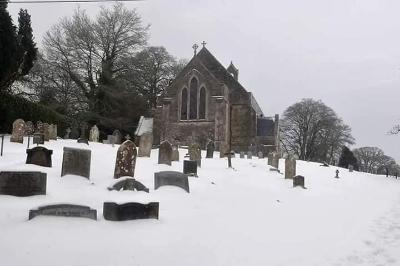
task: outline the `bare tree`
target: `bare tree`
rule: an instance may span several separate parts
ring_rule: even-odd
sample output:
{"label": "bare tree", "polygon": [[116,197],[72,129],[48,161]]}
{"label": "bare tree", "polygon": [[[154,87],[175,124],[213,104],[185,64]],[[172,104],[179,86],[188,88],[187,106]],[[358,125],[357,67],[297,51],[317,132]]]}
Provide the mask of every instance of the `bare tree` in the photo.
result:
{"label": "bare tree", "polygon": [[[129,10],[120,3],[117,3],[110,9],[102,7],[100,12],[94,21],[83,10],[77,9],[72,18],[64,18],[47,33],[44,39],[44,54],[49,65],[67,74],[84,97],[89,111],[101,115],[109,111],[112,106],[107,103],[104,99],[111,92],[110,88],[117,88],[122,91],[124,87],[117,83],[116,78],[124,72],[124,68],[121,60],[139,49],[146,43],[148,27],[143,25],[140,17],[135,10]],[[114,91],[111,93],[116,93],[119,91]]]}
{"label": "bare tree", "polygon": [[392,159],[387,156],[385,156],[384,152],[380,149],[376,147],[362,147],[354,150],[353,152],[357,159],[358,159],[360,170],[364,172],[372,173],[376,173],[379,167],[380,167]]}
{"label": "bare tree", "polygon": [[353,144],[354,140],[351,134],[351,129],[339,118],[333,110],[320,101],[316,101],[312,99],[305,99],[287,108],[284,113],[281,125],[281,140],[283,148],[287,153],[295,155],[300,159],[304,160],[327,161],[331,162],[338,157],[343,146]]}

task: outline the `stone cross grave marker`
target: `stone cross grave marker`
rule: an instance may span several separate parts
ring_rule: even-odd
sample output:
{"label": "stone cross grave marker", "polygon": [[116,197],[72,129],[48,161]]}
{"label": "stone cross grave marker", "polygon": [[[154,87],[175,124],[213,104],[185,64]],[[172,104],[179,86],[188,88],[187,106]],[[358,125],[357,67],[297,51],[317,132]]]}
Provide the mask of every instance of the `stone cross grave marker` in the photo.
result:
{"label": "stone cross grave marker", "polygon": [[123,176],[129,176],[134,177],[137,153],[136,145],[132,141],[128,140],[126,140],[118,149],[117,154],[114,174],[114,178],[117,179]]}
{"label": "stone cross grave marker", "polygon": [[91,150],[72,148],[68,147],[64,147],[64,152],[63,156],[62,169],[61,176],[70,175],[76,175],[84,177],[88,179],[90,178],[91,153]]}

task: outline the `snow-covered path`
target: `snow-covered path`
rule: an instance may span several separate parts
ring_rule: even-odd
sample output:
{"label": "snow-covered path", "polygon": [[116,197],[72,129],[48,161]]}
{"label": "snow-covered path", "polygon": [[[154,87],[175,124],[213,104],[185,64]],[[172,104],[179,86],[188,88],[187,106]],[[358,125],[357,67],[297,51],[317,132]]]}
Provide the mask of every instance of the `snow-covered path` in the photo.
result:
{"label": "snow-covered path", "polygon": [[[307,189],[293,188],[290,180],[285,180],[282,174],[271,172],[266,159],[233,159],[234,170],[228,169],[226,159],[203,159],[198,178],[190,177],[190,194],[176,187],[163,187],[154,191],[154,172],[165,170],[182,170],[182,159],[187,150],[180,150],[181,162],[175,162],[170,166],[157,164],[158,151],[153,149],[151,158],[138,158],[134,177],[151,189],[150,193],[125,191],[119,192],[105,189],[112,183],[117,146],[92,143],[88,146],[71,140],[51,141],[45,145],[53,151],[53,168],[47,168],[25,164],[26,145],[11,143],[6,141],[4,157],[0,157],[0,170],[33,170],[47,172],[47,195],[22,198],[0,195],[0,265],[19,265],[62,266],[79,265],[120,266],[149,265],[200,266],[204,265],[255,266],[263,265],[292,266],[400,265],[399,245],[400,241],[400,180],[340,169],[340,179],[334,178],[337,167],[320,167],[319,164],[297,161],[297,173],[304,176]],[[160,219],[119,222],[105,221],[102,216],[103,201],[128,202],[160,201]],[[98,210],[98,221],[78,218],[39,217],[27,222],[28,211],[41,205],[61,202],[86,205]],[[63,146],[92,149],[91,181],[75,176],[60,177]],[[285,169],[282,159],[280,169]]]}

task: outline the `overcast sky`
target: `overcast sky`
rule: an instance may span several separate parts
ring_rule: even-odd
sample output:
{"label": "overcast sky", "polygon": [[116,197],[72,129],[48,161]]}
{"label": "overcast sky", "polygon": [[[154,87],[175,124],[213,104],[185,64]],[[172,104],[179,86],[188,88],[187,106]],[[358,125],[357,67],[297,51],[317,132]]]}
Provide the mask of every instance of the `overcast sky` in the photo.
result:
{"label": "overcast sky", "polygon": [[[271,116],[277,113],[282,114],[286,107],[304,98],[319,99],[335,110],[352,129],[353,135],[356,139],[356,147],[365,146],[378,146],[400,163],[400,136],[390,136],[386,134],[395,123],[400,123],[400,1],[396,0],[257,0],[203,0],[199,1],[181,0],[147,0],[149,1],[125,3],[130,8],[137,7],[145,22],[151,24],[150,45],[164,45],[170,53],[177,57],[190,59],[193,54],[192,45],[204,41],[208,42],[207,47],[226,67],[232,60],[239,69],[239,80],[245,88],[254,93],[258,102],[267,116]],[[32,23],[37,42],[40,43],[44,33],[63,16],[71,16],[77,4],[9,4],[9,10],[16,22],[19,8],[27,8],[32,17]],[[91,14],[96,14],[99,4],[79,4]]]}

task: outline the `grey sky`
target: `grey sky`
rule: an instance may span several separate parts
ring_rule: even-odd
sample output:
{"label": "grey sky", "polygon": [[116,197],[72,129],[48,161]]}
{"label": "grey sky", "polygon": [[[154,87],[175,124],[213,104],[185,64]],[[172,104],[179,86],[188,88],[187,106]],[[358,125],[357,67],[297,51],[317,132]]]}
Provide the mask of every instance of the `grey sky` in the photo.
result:
{"label": "grey sky", "polygon": [[[394,123],[400,123],[400,18],[398,14],[400,9],[400,0],[282,0],[278,1],[266,0],[207,0],[195,1],[173,0],[149,0],[144,2],[125,3],[129,7],[137,7],[145,22],[152,23],[150,45],[164,45],[174,56],[188,58],[193,55],[192,43],[206,41],[208,49],[226,66],[232,61],[240,69],[239,80],[247,89],[253,92],[266,115],[281,114],[286,107],[303,98],[320,99],[335,110],[352,129],[357,142],[356,146],[377,146],[400,162],[400,136],[387,136],[386,133]],[[32,16],[34,33],[39,43],[44,33],[63,16],[70,16],[77,5],[73,4],[21,5],[10,4],[9,9],[15,20],[19,7],[27,8]],[[96,14],[99,4],[79,4],[83,9],[87,9],[90,14]]]}

